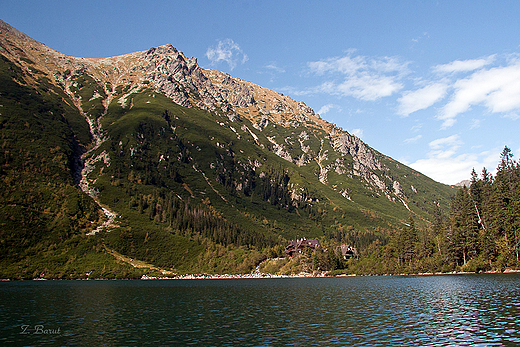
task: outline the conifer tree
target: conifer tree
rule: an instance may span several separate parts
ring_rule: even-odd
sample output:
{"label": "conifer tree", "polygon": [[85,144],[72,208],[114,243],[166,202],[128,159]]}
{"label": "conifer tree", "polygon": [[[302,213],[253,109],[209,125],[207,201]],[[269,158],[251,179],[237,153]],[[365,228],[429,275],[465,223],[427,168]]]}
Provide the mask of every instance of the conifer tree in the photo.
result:
{"label": "conifer tree", "polygon": [[445,225],[444,218],[442,212],[438,203],[435,203],[434,210],[433,222],[432,227],[432,236],[436,245],[440,258],[444,259],[443,249],[444,245],[444,241],[446,236],[445,233]]}
{"label": "conifer tree", "polygon": [[477,255],[478,245],[478,219],[474,204],[470,197],[469,190],[465,187],[458,190],[456,195],[452,202],[452,208],[450,220],[451,225],[450,252],[453,261],[458,264],[461,260],[464,266],[471,257],[475,257]]}
{"label": "conifer tree", "polygon": [[410,215],[408,224],[406,228],[402,232],[401,242],[402,246],[402,257],[404,261],[410,264],[416,257],[418,239],[418,235],[413,218]]}
{"label": "conifer tree", "polygon": [[513,155],[510,149],[506,146],[501,154],[501,160],[497,169],[497,173],[492,186],[493,187],[489,202],[490,206],[490,210],[492,217],[491,225],[493,233],[497,240],[503,259],[507,259],[512,249],[511,244],[511,237],[512,229],[509,224],[510,220],[510,205],[512,196],[514,163],[512,159]]}
{"label": "conifer tree", "polygon": [[490,226],[492,218],[491,217],[491,211],[489,201],[490,203],[490,197],[492,190],[492,185],[493,179],[492,175],[488,172],[485,166],[482,171],[481,178],[478,182],[480,183],[481,206],[479,211],[480,213],[482,228],[488,230]]}

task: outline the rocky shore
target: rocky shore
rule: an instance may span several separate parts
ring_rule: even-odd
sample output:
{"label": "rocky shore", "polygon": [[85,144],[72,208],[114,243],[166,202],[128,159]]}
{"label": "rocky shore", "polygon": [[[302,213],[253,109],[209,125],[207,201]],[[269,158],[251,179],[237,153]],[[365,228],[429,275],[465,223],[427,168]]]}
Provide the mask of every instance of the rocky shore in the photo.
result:
{"label": "rocky shore", "polygon": [[[327,277],[329,272],[311,273],[302,272],[298,274],[285,275],[277,274],[268,274],[255,272],[250,274],[196,274],[178,275],[167,277],[159,277],[143,275],[140,280],[173,280],[196,279],[247,279],[256,278],[254,279],[263,278],[310,278]],[[348,274],[344,274],[333,276],[332,277],[380,276],[429,276],[452,275],[466,275],[477,274],[473,272],[455,272],[441,273],[430,273],[400,274],[367,275]],[[512,269],[507,269],[503,271],[493,271],[483,272],[479,274],[520,273],[520,270]]]}
{"label": "rocky shore", "polygon": [[153,280],[157,279],[166,280],[199,279],[239,279],[262,278],[299,278],[320,277],[324,277],[328,274],[324,272],[312,274],[313,273],[305,273],[301,272],[303,273],[289,275],[269,274],[262,273],[242,274],[198,274],[178,275],[170,277],[159,277],[143,275],[140,280]]}

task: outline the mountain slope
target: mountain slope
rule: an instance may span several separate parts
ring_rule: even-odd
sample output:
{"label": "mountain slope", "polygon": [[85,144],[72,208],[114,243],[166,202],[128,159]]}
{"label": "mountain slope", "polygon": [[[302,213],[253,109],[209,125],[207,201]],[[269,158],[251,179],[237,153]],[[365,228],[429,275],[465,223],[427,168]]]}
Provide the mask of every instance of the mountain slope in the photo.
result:
{"label": "mountain slope", "polygon": [[[99,258],[112,259],[113,275],[128,274],[135,270],[114,262],[109,249],[173,271],[248,272],[266,255],[281,255],[287,240],[299,237],[322,238],[323,242],[347,242],[362,248],[378,238],[382,242],[411,215],[426,224],[436,204],[447,207],[452,190],[374,150],[358,138],[324,120],[304,104],[281,94],[217,71],[199,68],[195,58],[190,59],[170,45],[111,58],[89,59],[66,56],[47,47],[0,21],[1,87],[1,129],[4,154],[0,176],[10,187],[2,195],[2,250],[14,256],[2,258],[10,269],[29,259],[41,257],[43,249],[61,249],[68,263],[78,263],[70,247],[60,248],[68,240],[93,244]],[[30,211],[25,214],[14,211],[22,205]],[[92,263],[92,270],[99,271],[99,263]],[[60,236],[57,224],[67,231]],[[24,244],[35,249],[28,252]],[[59,264],[54,267],[66,273]],[[33,229],[41,230],[31,236]]]}

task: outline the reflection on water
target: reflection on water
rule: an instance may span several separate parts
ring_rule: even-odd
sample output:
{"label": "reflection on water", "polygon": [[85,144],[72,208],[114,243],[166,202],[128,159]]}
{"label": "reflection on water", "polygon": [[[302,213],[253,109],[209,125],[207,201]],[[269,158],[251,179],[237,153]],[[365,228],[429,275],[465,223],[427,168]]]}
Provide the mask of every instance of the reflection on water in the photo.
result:
{"label": "reflection on water", "polygon": [[0,341],[7,345],[169,345],[259,346],[364,345],[369,346],[520,345],[520,274],[500,274],[496,275],[465,275],[410,277],[376,277],[273,279],[142,281],[80,281],[8,282],[0,283]]}

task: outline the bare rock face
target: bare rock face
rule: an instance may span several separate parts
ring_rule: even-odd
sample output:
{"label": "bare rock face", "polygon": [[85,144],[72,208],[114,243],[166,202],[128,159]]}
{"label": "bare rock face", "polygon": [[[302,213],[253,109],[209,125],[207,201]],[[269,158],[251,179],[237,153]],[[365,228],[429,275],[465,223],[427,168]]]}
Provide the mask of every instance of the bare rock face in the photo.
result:
{"label": "bare rock face", "polygon": [[388,199],[393,200],[391,193],[399,197],[404,196],[399,182],[393,182],[393,187],[388,187],[385,182],[385,178],[391,180],[391,178],[386,176],[383,172],[388,169],[377,159],[374,149],[372,149],[357,137],[347,133],[343,133],[334,140],[334,148],[339,151],[342,155],[350,155],[353,160],[352,174],[362,178],[379,193],[385,195]]}
{"label": "bare rock face", "polygon": [[219,110],[234,113],[236,107],[243,108],[255,104],[255,100],[249,87],[236,78],[221,73],[222,77],[214,83],[205,75],[205,71],[199,67],[196,58],[188,58],[174,47],[169,44],[150,49],[142,54],[138,66],[134,68],[136,72],[140,70],[145,72],[145,79],[149,81],[157,92],[163,93],[181,106],[190,107],[197,107],[207,110]]}
{"label": "bare rock face", "polygon": [[[20,40],[26,41],[30,40],[31,41],[36,41],[31,38],[25,34],[1,20],[0,21],[0,31],[9,33],[11,35],[19,39]],[[0,51],[4,48],[0,46]]]}
{"label": "bare rock face", "polygon": [[239,82],[239,80],[235,79],[228,75],[225,75],[221,81],[220,88],[218,88],[218,93],[233,106],[238,107],[247,107],[255,104],[255,100],[248,87],[244,84]]}
{"label": "bare rock face", "polygon": [[[270,123],[281,126],[297,128],[319,120],[312,109],[303,102],[297,102],[281,94],[266,90],[247,82],[215,70],[203,70],[198,66],[196,58],[190,59],[171,45],[164,45],[142,53],[139,64],[133,68],[135,72],[142,71],[156,91],[163,93],[181,106],[190,107],[198,107],[210,111],[217,110],[228,114],[231,122],[236,121],[244,111],[251,108],[262,111],[252,126],[262,132]],[[357,137],[331,126],[327,141],[331,141],[332,147],[343,156],[351,156],[353,160],[352,168],[348,171],[337,162],[329,163],[326,152],[322,153],[320,148],[312,148],[304,142],[309,140],[309,132],[303,132],[297,137],[303,154],[292,153],[292,143],[285,144],[267,136],[272,145],[270,150],[282,158],[299,166],[307,165],[316,161],[320,167],[319,180],[326,185],[328,172],[332,170],[350,177],[355,176],[361,177],[376,191],[390,198],[390,194],[402,195],[398,182],[391,187],[387,187],[381,172],[385,169],[376,156],[374,151]],[[262,96],[257,103],[255,93]],[[325,129],[324,125],[316,128]]]}
{"label": "bare rock face", "polygon": [[354,160],[355,164],[356,162],[360,168],[366,168],[372,170],[382,170],[383,168],[381,164],[374,155],[374,151],[358,138],[347,133],[342,133],[334,142],[334,147],[338,150],[344,155],[350,154]]}
{"label": "bare rock face", "polygon": [[302,101],[300,101],[299,103],[298,101],[298,106],[299,110],[303,113],[311,114],[313,115],[315,114],[313,110]]}
{"label": "bare rock face", "polygon": [[196,92],[201,96],[203,100],[207,99],[210,103],[212,98],[208,98],[208,91],[211,87],[211,83],[204,75],[195,58],[188,59],[179,51],[171,45],[165,45],[150,49],[141,56],[141,68],[146,74],[145,78],[150,81],[158,92],[163,93],[181,106],[192,107],[193,94]]}

